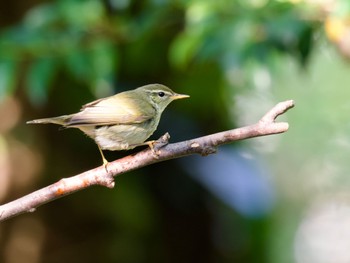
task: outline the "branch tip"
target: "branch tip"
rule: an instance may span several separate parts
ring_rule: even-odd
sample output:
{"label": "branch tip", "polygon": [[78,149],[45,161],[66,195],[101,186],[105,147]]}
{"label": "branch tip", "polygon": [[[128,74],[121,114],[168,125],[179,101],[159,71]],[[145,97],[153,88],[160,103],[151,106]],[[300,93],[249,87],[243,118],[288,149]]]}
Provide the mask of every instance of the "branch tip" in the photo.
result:
{"label": "branch tip", "polygon": [[276,118],[281,115],[283,114],[290,109],[294,107],[294,100],[286,100],[288,101],[280,102],[278,103],[261,118],[260,123],[271,123],[275,122]]}

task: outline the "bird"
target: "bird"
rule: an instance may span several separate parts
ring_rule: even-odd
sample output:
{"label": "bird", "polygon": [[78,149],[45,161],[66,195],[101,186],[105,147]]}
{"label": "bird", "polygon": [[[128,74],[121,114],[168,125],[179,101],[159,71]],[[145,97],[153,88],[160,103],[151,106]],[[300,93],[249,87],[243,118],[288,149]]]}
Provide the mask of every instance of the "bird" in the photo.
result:
{"label": "bird", "polygon": [[117,151],[124,150],[129,150],[139,146],[149,145],[152,150],[154,141],[146,141],[154,132],[157,128],[162,114],[165,109],[172,101],[189,97],[189,95],[181,94],[176,93],[166,86],[161,84],[150,84],[131,90],[121,92],[109,97],[99,99],[83,105],[79,112],[72,114],[55,117],[38,119],[27,121],[27,124],[55,124],[60,125],[65,128],[76,128],[80,130],[95,141],[101,155],[104,167],[107,169],[108,162],[103,153],[103,150]]}

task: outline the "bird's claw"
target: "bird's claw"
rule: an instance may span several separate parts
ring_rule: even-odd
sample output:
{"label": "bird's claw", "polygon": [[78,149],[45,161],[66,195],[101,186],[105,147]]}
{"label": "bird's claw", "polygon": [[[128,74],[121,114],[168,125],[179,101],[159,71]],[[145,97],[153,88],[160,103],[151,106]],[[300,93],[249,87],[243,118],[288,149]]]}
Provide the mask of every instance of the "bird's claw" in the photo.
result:
{"label": "bird's claw", "polygon": [[103,165],[105,169],[106,173],[110,172],[108,170],[108,166],[109,162],[105,159],[103,161]]}
{"label": "bird's claw", "polygon": [[158,158],[160,154],[160,149],[165,146],[169,143],[170,136],[169,133],[166,133],[157,140],[149,141],[148,144],[151,149],[152,152],[155,158]]}

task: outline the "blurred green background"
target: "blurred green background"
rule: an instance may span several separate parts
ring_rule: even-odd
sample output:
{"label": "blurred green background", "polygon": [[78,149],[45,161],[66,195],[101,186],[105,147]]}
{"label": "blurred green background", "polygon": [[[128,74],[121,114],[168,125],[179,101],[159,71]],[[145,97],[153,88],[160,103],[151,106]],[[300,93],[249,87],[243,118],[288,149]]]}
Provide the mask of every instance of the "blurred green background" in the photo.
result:
{"label": "blurred green background", "polygon": [[[165,112],[154,138],[168,132],[174,142],[254,123],[277,102],[288,99],[296,100],[296,107],[280,118],[290,123],[290,130],[284,134],[242,141],[220,148],[217,154],[206,157],[193,156],[154,165],[117,177],[115,190],[93,187],[45,205],[32,214],[21,215],[0,224],[0,262],[258,262],[281,263],[350,262],[350,182],[349,178],[350,130],[350,66],[350,3],[346,0],[173,0],[134,1],[130,0],[65,0],[59,1],[16,0],[0,2],[0,202],[5,203],[59,180],[101,165],[101,160],[95,143],[76,130],[61,130],[55,125],[34,126],[24,124],[28,120],[77,112],[81,105],[96,99],[150,83],[162,83],[181,93],[190,94],[190,99],[173,103]],[[130,152],[106,152],[106,157],[111,161]]]}

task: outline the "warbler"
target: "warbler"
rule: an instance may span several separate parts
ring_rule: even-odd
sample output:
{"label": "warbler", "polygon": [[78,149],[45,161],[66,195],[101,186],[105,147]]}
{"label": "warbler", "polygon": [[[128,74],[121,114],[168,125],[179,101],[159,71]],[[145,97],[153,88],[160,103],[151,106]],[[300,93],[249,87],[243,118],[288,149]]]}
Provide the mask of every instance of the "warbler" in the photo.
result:
{"label": "warbler", "polygon": [[81,110],[77,113],[55,117],[32,120],[27,122],[27,124],[47,124],[49,123],[61,125],[66,128],[78,128],[95,141],[101,154],[104,165],[106,169],[108,162],[104,155],[102,150],[128,150],[139,146],[146,145],[152,146],[154,141],[146,141],[155,131],[159,123],[161,115],[167,106],[174,100],[188,98],[188,95],[174,93],[170,88],[160,84],[150,84],[135,89],[123,92],[117,94],[106,98],[102,98],[82,106]]}

